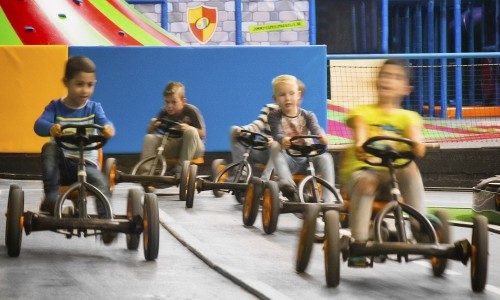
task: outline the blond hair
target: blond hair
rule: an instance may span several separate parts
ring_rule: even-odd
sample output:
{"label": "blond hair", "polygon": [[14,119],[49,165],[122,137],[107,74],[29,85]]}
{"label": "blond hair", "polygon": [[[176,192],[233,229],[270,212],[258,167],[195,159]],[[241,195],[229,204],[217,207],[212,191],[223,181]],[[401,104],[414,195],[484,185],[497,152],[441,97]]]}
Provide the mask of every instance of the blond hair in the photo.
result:
{"label": "blond hair", "polygon": [[283,74],[285,75],[280,75],[276,77],[272,80],[273,92],[274,94],[276,91],[276,89],[278,85],[284,83],[293,84],[297,85],[298,89],[300,86],[299,80],[294,76],[292,75]]}

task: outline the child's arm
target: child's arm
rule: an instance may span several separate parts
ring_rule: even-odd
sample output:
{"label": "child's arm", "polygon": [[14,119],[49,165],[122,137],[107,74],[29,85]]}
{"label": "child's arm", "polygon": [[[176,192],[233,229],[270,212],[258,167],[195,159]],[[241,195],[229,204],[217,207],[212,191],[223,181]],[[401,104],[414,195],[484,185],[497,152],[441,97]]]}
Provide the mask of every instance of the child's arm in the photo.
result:
{"label": "child's arm", "polygon": [[413,154],[417,157],[422,157],[425,155],[426,151],[426,147],[425,147],[423,135],[421,126],[416,124],[411,124],[406,130],[405,134],[406,134],[407,138],[413,141],[414,145],[412,150]]}
{"label": "child's arm", "polygon": [[313,135],[317,135],[319,136],[318,141],[322,144],[327,145],[328,143],[328,137],[327,135],[321,127],[314,112],[308,111],[306,113],[306,119],[307,125],[309,132]]}
{"label": "child's arm", "polygon": [[277,105],[273,104],[267,104],[262,107],[262,108],[258,116],[255,120],[248,124],[243,126],[240,126],[241,129],[250,131],[260,133],[267,135],[271,134],[268,130],[268,116],[270,112],[276,109]]}
{"label": "child's arm", "polygon": [[[53,133],[57,135],[57,132],[61,133],[60,126],[55,126],[55,102],[51,101],[45,108],[43,112],[38,119],[34,122],[34,130],[37,135],[44,137],[48,137],[53,135]],[[59,128],[59,130],[56,129]]]}
{"label": "child's arm", "polygon": [[271,133],[272,138],[276,141],[281,145],[283,145],[283,139],[285,138],[285,134],[281,124],[281,112],[278,110],[276,110],[269,113],[268,118],[268,122],[270,127]]}
{"label": "child's arm", "polygon": [[109,139],[115,135],[115,131],[113,123],[107,118],[102,107],[100,103],[96,103],[95,106],[95,115],[94,120],[95,124],[103,126],[104,128],[101,134],[105,137]]}
{"label": "child's arm", "polygon": [[361,116],[356,116],[356,115],[350,118],[349,118],[347,123],[352,129],[353,138],[353,142],[355,147],[355,151],[356,157],[360,160],[366,160],[367,155],[362,146],[367,139],[367,129],[366,124],[364,120]]}

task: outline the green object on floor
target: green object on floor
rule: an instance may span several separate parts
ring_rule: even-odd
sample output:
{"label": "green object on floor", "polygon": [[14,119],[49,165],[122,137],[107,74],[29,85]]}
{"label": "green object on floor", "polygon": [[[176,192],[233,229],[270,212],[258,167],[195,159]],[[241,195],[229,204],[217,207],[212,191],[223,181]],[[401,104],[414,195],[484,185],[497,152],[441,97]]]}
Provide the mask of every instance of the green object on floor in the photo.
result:
{"label": "green object on floor", "polygon": [[487,211],[477,212],[470,208],[458,208],[436,207],[429,207],[428,209],[431,214],[438,210],[443,210],[447,212],[449,220],[451,221],[472,222],[474,215],[479,214],[483,215],[488,218],[489,224],[500,225],[500,212]]}

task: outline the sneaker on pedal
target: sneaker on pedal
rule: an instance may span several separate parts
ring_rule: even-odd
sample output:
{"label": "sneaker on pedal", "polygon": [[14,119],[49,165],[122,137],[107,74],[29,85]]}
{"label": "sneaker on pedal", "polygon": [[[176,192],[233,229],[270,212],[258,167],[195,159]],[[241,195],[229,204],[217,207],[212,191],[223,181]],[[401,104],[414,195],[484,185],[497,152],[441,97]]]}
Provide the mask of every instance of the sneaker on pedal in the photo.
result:
{"label": "sneaker on pedal", "polygon": [[299,203],[300,201],[298,193],[295,187],[287,184],[282,186],[281,185],[280,189],[283,196],[287,198],[290,202],[295,202]]}
{"label": "sneaker on pedal", "polygon": [[44,198],[41,203],[39,209],[39,213],[50,216],[53,216],[56,202],[55,200],[49,200],[48,198]]}
{"label": "sneaker on pedal", "polygon": [[370,262],[367,257],[361,256],[359,257],[349,257],[348,262],[348,267],[361,268],[365,268],[369,266],[370,266]]}

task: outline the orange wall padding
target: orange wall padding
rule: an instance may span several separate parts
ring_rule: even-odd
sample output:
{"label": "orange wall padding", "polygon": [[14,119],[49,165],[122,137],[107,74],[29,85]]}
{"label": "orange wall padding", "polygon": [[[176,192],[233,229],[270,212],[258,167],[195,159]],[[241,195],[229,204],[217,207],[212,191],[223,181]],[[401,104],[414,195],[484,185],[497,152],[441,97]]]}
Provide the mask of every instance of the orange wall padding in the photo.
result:
{"label": "orange wall padding", "polygon": [[34,132],[33,127],[34,123],[50,100],[65,96],[66,90],[62,82],[65,63],[68,57],[68,46],[0,46],[0,99],[1,103],[0,130],[1,141],[0,146],[0,153],[39,153],[42,145],[49,139],[37,136]]}

